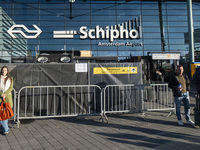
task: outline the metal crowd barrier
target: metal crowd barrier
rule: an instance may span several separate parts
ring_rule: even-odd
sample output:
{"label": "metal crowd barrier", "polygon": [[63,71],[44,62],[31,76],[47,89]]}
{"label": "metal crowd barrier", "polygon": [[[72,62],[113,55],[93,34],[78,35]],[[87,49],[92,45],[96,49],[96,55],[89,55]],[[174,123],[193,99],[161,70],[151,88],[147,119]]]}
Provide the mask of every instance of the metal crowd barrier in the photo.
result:
{"label": "metal crowd barrier", "polygon": [[101,115],[102,111],[102,102],[101,89],[99,86],[95,85],[70,85],[68,86],[27,86],[20,89],[18,93],[17,116],[17,126],[19,129],[20,119],[46,118],[51,117],[77,116],[80,115]]}
{"label": "metal crowd barrier", "polygon": [[150,111],[155,111],[170,110],[174,110],[174,99],[172,94],[172,90],[168,88],[168,84],[147,84],[145,85],[109,85],[105,87],[103,91],[104,103],[103,115],[104,115],[107,121],[108,121],[108,119],[106,115],[106,113],[125,113],[129,112]]}
{"label": "metal crowd barrier", "polygon": [[[101,115],[102,118],[103,114],[108,121],[106,114],[109,113],[120,113],[137,112],[150,111],[175,110],[174,105],[174,99],[172,94],[172,90],[168,88],[168,84],[146,84],[144,85],[109,85],[102,89],[96,85],[80,85],[58,86],[27,86],[20,89],[18,93],[18,102],[14,101],[14,105],[17,106],[17,126],[19,129],[20,119],[27,119],[40,118],[57,117],[73,116],[84,115]],[[14,111],[16,115],[16,107],[14,107]],[[15,98],[16,96],[16,90],[15,92]]]}
{"label": "metal crowd barrier", "polygon": [[137,93],[137,90],[134,85],[107,85],[103,90],[104,96],[104,113],[116,113],[125,112],[129,112],[133,109],[136,110],[137,108],[138,112],[141,108],[135,107],[137,106],[133,104],[140,103],[141,99],[141,97],[137,97],[136,94],[140,94],[139,92]]}
{"label": "metal crowd barrier", "polygon": [[174,110],[174,101],[172,89],[168,88],[168,84],[150,84],[148,85],[144,85],[144,98],[143,109],[149,111],[155,111],[170,110]]}

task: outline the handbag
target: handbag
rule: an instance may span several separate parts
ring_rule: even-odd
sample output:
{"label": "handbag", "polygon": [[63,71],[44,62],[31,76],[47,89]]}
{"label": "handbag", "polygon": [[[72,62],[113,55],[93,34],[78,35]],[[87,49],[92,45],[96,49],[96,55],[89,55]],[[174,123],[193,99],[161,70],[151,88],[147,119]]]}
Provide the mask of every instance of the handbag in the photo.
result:
{"label": "handbag", "polygon": [[12,109],[10,105],[10,103],[6,103],[5,99],[3,99],[1,104],[0,107],[0,120],[3,120],[1,121],[6,120],[14,116],[13,110]]}

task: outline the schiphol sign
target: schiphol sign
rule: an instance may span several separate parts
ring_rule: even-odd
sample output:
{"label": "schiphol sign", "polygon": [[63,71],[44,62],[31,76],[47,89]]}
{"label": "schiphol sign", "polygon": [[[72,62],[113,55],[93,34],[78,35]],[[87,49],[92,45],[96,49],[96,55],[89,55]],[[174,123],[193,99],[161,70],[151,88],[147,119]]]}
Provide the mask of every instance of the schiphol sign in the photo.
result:
{"label": "schiphol sign", "polygon": [[115,39],[119,39],[117,38],[123,39],[127,39],[132,38],[130,39],[135,39],[139,37],[139,32],[135,29],[133,29],[129,31],[127,29],[123,29],[123,26],[120,26],[119,29],[109,29],[109,27],[105,27],[107,28],[104,30],[98,26],[97,25],[95,29],[92,29],[88,30],[86,26],[84,26],[80,28],[80,35],[81,33],[80,39],[88,39],[86,38],[95,39],[108,39],[112,42]]}
{"label": "schiphol sign", "polygon": [[67,31],[54,31],[54,38],[74,38],[74,35],[79,34],[80,34],[80,39],[89,39],[87,38],[94,39],[109,39],[111,43],[114,39],[133,39],[142,38],[142,30],[141,26],[138,27],[139,31],[135,29],[127,30],[129,29],[124,29],[124,27],[122,26],[118,26],[118,28],[113,29],[108,26],[105,29],[101,28],[98,26],[97,25],[95,29],[89,29],[85,26],[81,26],[79,32],[75,31],[77,30]]}
{"label": "schiphol sign", "polygon": [[[98,24],[95,28],[96,29],[89,29],[85,26],[80,27],[79,31],[75,30],[61,31],[53,31],[53,37],[56,38],[74,38],[74,35],[80,35],[80,39],[84,40],[85,39],[109,39],[109,42],[105,43],[100,42],[99,41],[98,46],[140,46],[144,45],[141,43],[137,43],[129,42],[123,43],[118,42],[112,43],[115,39],[140,39],[142,38],[142,34],[141,17],[139,18],[141,19],[130,20],[124,23],[112,26],[107,26],[104,28],[100,28]],[[34,39],[38,37],[42,32],[42,31],[37,25],[33,25],[33,28],[34,26],[36,30],[29,30],[26,26],[22,25],[14,25],[7,31],[13,39],[17,37],[13,34],[20,34],[25,38],[30,39]],[[23,28],[28,34],[32,34],[34,33],[36,35],[26,35],[22,30],[18,30],[14,28]]]}
{"label": "schiphol sign", "polygon": [[[80,35],[80,39],[84,40],[85,39],[109,39],[110,42],[112,42],[116,39],[141,39],[142,37],[142,28],[141,17],[140,15],[139,20],[136,16],[135,20],[130,20],[121,24],[116,25],[112,26],[107,26],[103,28],[100,28],[98,24],[94,29],[88,29],[87,26],[84,26],[80,27],[79,31],[75,30],[61,31],[55,31],[53,32],[54,36],[54,38],[74,38],[74,35]],[[106,45],[110,46],[113,44],[105,43],[104,42],[103,46],[107,46]],[[141,45],[141,42],[140,44],[136,43],[135,44],[133,43],[132,45]],[[102,46],[101,42],[100,41],[98,45]]]}
{"label": "schiphol sign", "polygon": [[88,29],[87,26],[84,26],[80,27],[79,31],[75,30],[61,31],[54,31],[53,34],[54,34],[53,37],[56,38],[74,38],[74,35],[80,35],[80,39],[84,40],[85,39],[109,39],[109,42],[100,42],[99,41],[98,46],[132,46],[132,47],[136,46],[140,46],[144,45],[142,43],[126,42],[117,42],[111,43],[116,39],[141,39],[142,37],[142,30],[141,15],[138,20],[136,17],[135,20],[130,20],[121,24],[116,25],[112,26],[107,26],[103,28],[100,28],[98,24],[94,29]]}
{"label": "schiphol sign", "polygon": [[119,26],[119,28],[117,29],[111,29],[107,26],[105,29],[101,28],[98,26],[97,25],[95,29],[89,29],[85,26],[81,26],[79,32],[75,31],[77,30],[67,31],[54,31],[54,38],[74,38],[74,35],[79,34],[80,34],[80,39],[100,39],[109,39],[110,41],[111,42],[116,39],[137,39],[142,38],[142,29],[141,27],[137,28],[140,30],[139,31],[135,29],[128,30],[123,27],[124,26]]}

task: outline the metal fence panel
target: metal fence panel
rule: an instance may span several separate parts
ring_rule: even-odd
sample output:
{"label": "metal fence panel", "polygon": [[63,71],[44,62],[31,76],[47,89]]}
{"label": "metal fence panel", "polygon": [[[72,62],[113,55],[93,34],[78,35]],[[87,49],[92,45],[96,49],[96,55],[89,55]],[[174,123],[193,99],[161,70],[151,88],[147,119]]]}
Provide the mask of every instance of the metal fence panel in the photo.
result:
{"label": "metal fence panel", "polygon": [[172,92],[172,90],[168,88],[168,84],[148,84],[144,85],[109,85],[104,88],[103,93],[104,94],[103,98],[104,106],[103,113],[107,120],[106,113],[119,113],[128,112],[149,111],[155,111],[170,110],[174,110],[174,100]]}
{"label": "metal fence panel", "polygon": [[54,117],[74,116],[83,115],[94,115],[101,114],[102,110],[101,104],[102,104],[101,92],[101,88],[99,86],[95,85],[72,85],[68,86],[27,86],[20,89],[18,95],[17,113],[17,117],[18,127],[19,125],[19,119],[41,118]]}
{"label": "metal fence panel", "polygon": [[169,87],[168,89],[168,84],[151,84],[147,85],[144,85],[144,95],[143,110],[151,111],[168,110],[174,110],[174,100],[172,91]]}
{"label": "metal fence panel", "polygon": [[140,89],[133,85],[109,85],[104,88],[104,113],[111,113],[124,112],[128,112],[141,111],[142,109],[142,94]]}

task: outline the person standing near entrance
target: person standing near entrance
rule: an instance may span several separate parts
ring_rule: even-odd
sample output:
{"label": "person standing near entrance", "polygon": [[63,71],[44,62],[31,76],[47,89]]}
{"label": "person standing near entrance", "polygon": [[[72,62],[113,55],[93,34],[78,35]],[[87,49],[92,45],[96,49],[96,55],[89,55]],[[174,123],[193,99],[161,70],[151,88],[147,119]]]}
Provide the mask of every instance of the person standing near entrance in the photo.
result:
{"label": "person standing near entrance", "polygon": [[[9,73],[9,71],[7,67],[8,66],[3,66],[1,70],[0,83],[0,105],[3,99],[5,99],[6,103],[10,103],[10,106],[13,107],[12,95],[11,91],[12,93],[13,87],[13,80]],[[8,119],[3,121],[1,119],[0,122],[0,132],[1,132],[5,135],[7,135],[9,133],[8,120]]]}
{"label": "person standing near entrance", "polygon": [[200,96],[200,68],[198,67],[197,66],[196,71],[194,74],[191,82],[194,83],[195,83],[196,87],[196,90],[199,96]]}
{"label": "person standing near entrance", "polygon": [[183,102],[185,110],[185,117],[188,124],[194,125],[194,123],[191,119],[190,114],[190,101],[189,96],[190,84],[189,79],[187,75],[183,74],[184,70],[183,66],[181,65],[179,66],[177,66],[177,72],[172,75],[169,81],[169,86],[173,91],[173,92],[175,99],[176,108],[176,112],[178,123],[179,125],[183,125],[181,114],[180,108],[181,106],[181,102]]}

